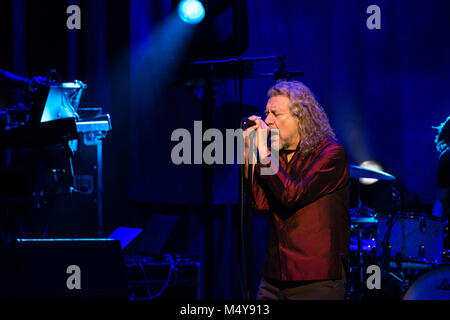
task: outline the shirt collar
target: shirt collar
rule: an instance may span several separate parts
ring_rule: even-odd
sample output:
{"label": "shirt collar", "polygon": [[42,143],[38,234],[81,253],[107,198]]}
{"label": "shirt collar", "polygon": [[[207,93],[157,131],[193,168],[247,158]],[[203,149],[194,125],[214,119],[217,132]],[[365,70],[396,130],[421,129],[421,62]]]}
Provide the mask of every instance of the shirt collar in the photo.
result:
{"label": "shirt collar", "polygon": [[287,150],[283,149],[278,152],[281,154],[289,154],[295,152],[300,149],[300,143],[299,143],[296,148],[297,149],[291,149]]}

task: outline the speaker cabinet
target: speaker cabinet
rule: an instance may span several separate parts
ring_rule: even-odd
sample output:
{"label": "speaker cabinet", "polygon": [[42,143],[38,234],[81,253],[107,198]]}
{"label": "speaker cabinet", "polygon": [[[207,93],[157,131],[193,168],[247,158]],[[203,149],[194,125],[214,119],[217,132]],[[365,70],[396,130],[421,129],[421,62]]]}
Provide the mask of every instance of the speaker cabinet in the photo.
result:
{"label": "speaker cabinet", "polygon": [[17,239],[14,247],[9,249],[6,260],[3,264],[2,281],[2,299],[32,299],[83,300],[98,299],[107,300],[114,299],[127,300],[129,295],[122,251],[119,240],[105,239]]}

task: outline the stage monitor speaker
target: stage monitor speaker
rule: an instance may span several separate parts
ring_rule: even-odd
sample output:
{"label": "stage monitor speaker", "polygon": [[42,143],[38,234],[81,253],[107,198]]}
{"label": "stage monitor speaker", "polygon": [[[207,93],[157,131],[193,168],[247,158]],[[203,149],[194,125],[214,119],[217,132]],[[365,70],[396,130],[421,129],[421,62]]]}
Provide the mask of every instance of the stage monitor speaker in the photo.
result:
{"label": "stage monitor speaker", "polygon": [[110,300],[125,300],[129,297],[125,268],[120,241],[111,239],[17,239],[15,246],[7,259],[6,273],[2,274],[3,279],[2,298],[50,300],[89,300],[93,299]]}

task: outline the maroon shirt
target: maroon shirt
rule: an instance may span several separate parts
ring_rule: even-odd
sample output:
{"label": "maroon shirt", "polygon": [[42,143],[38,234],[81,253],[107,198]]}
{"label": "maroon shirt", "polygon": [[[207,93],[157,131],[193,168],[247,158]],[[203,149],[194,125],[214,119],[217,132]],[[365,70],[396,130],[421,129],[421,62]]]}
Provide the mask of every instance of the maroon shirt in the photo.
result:
{"label": "maroon shirt", "polygon": [[271,214],[271,220],[269,234],[268,250],[263,272],[263,276],[269,279],[287,281],[301,281],[335,279],[342,279],[343,266],[348,256],[350,236],[348,188],[349,176],[349,165],[345,151],[341,145],[330,139],[324,139],[314,152],[305,157],[301,155],[298,148],[288,163],[285,152],[280,151],[279,170],[275,175],[260,175],[261,167],[269,167],[270,163],[266,165],[259,163],[255,166],[254,181],[252,188],[253,208],[259,210],[269,210]]}

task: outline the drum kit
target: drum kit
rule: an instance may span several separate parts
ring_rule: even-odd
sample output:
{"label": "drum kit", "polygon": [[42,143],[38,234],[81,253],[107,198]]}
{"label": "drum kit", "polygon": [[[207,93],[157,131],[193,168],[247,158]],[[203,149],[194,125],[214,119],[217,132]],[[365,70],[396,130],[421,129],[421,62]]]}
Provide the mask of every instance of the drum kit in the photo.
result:
{"label": "drum kit", "polygon": [[[351,232],[349,270],[346,299],[353,300],[398,300],[450,300],[450,265],[449,252],[444,250],[444,238],[447,232],[447,219],[420,213],[404,212],[399,211],[383,213],[361,205],[358,183],[357,192],[358,206],[350,210],[350,222]],[[366,178],[389,181],[395,180],[395,177],[385,172],[365,168],[358,166],[350,165],[350,177],[355,179]],[[366,272],[371,265],[377,265],[381,273],[381,289],[369,288],[365,281],[371,274]],[[397,193],[393,192],[394,197],[398,197]]]}

